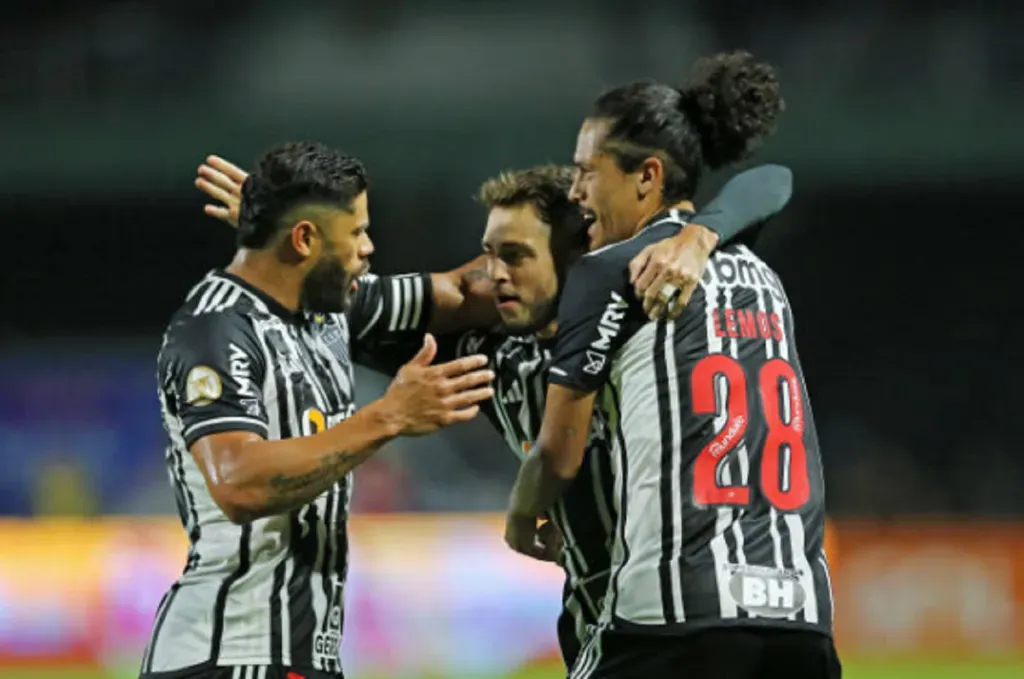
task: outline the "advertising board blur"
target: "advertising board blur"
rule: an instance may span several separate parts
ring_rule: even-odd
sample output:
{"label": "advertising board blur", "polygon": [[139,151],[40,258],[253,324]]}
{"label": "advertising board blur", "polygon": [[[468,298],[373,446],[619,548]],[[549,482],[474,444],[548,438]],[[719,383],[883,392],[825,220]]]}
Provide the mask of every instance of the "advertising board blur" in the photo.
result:
{"label": "advertising board blur", "polygon": [[[514,555],[503,545],[500,515],[376,515],[356,517],[352,523],[352,565],[342,654],[353,676],[500,676],[518,668],[559,665],[553,625],[558,612],[561,574],[556,567]],[[1024,655],[1024,530],[1014,525],[899,524],[889,525],[851,523],[835,526],[831,544],[839,642],[846,657],[976,658]],[[0,521],[0,666],[134,668],[139,660],[159,598],[181,569],[185,556],[184,534],[171,519],[106,519],[95,521]]]}

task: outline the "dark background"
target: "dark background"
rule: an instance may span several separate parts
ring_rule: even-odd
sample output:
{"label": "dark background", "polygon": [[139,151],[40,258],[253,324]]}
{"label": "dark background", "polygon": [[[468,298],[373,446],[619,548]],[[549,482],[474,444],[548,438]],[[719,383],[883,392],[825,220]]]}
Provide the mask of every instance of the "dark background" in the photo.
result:
{"label": "dark background", "polygon": [[[1024,181],[1021,9],[989,1],[922,12],[910,3],[708,2],[647,2],[625,11],[615,2],[433,2],[428,12],[418,3],[331,4],[207,3],[44,2],[21,6],[0,24],[0,215],[5,241],[0,269],[0,455],[8,472],[0,482],[0,513],[170,512],[173,499],[164,477],[154,369],[162,326],[198,277],[232,257],[232,233],[201,213],[202,198],[190,183],[204,155],[216,152],[247,166],[266,148],[285,139],[319,139],[362,156],[372,173],[371,210],[378,272],[447,269],[476,254],[485,214],[470,199],[480,181],[502,169],[570,159],[576,127],[591,98],[603,87],[646,76],[680,84],[699,55],[742,46],[779,67],[788,106],[777,135],[757,158],[793,167],[796,190],[789,209],[766,229],[758,250],[780,272],[794,307],[801,354],[825,456],[833,515],[1024,514],[1019,380],[1021,197]],[[397,443],[362,471],[357,506],[366,511],[501,509],[516,465],[498,438],[473,425],[438,437]],[[375,396],[384,381],[363,372],[363,399]],[[705,197],[724,179],[719,176],[705,186]]]}

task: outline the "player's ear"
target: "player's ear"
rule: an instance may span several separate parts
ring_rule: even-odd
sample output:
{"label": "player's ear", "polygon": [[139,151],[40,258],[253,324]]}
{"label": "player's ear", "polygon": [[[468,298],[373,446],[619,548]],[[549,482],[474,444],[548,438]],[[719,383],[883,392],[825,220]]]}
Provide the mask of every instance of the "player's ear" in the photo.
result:
{"label": "player's ear", "polygon": [[655,157],[649,157],[644,160],[636,174],[636,183],[637,197],[641,200],[653,192],[663,180],[664,172],[664,167],[661,160]]}
{"label": "player's ear", "polygon": [[319,246],[318,229],[310,220],[303,220],[294,224],[290,229],[288,242],[295,254],[302,258],[307,258],[315,255],[316,251]]}

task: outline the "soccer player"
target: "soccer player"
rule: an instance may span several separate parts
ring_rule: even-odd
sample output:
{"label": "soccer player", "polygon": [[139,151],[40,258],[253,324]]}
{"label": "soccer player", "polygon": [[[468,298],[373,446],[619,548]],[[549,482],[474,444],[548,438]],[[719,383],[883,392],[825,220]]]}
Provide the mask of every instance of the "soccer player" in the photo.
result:
{"label": "soccer player", "polygon": [[[478,197],[489,213],[483,240],[487,269],[495,286],[492,307],[499,310],[502,322],[497,329],[486,328],[438,337],[439,356],[452,358],[479,353],[487,355],[496,373],[495,396],[481,404],[485,416],[504,437],[513,453],[523,457],[537,435],[544,404],[547,371],[557,325],[554,319],[560,290],[569,268],[587,248],[586,223],[578,207],[569,200],[573,171],[570,167],[544,166],[500,174],[482,184]],[[559,647],[568,668],[572,666],[588,628],[596,623],[601,600],[607,589],[610,559],[608,548],[613,520],[606,431],[596,425],[584,466],[588,470],[568,491],[564,501],[551,511],[545,542],[534,555],[551,561],[562,555],[561,535],[566,541],[562,564],[566,572],[562,614],[558,622]],[[717,238],[727,239],[779,211],[789,198],[787,169],[761,167],[731,181],[701,215],[707,215],[707,226],[698,218],[689,227],[702,238],[690,241],[689,265],[647,268],[652,278],[682,277],[681,270],[696,270],[695,283]],[[231,224],[238,186],[245,180],[245,172],[216,157],[200,173],[206,180],[199,187],[224,205],[209,205],[206,212]],[[354,359],[386,372],[393,372],[423,340],[410,336],[408,340],[358,355]],[[637,266],[686,252],[686,247],[675,249],[670,239],[646,251]],[[782,174],[783,191],[777,189]]]}
{"label": "soccer player", "polygon": [[[310,679],[337,675],[348,550],[346,527],[351,471],[392,438],[427,434],[443,426],[471,419],[492,393],[486,356],[474,355],[435,365],[436,342],[424,330],[443,329],[465,302],[456,283],[427,275],[379,279],[365,275],[373,248],[368,232],[367,179],[360,161],[317,144],[294,143],[268,151],[242,189],[237,255],[225,270],[209,273],[192,291],[167,328],[158,361],[159,391],[164,422],[170,441],[166,458],[182,521],[191,542],[186,567],[160,604],[140,675],[165,679]],[[423,340],[420,349],[379,400],[356,411],[350,350],[405,336]]]}
{"label": "soccer player", "polygon": [[571,194],[591,218],[591,251],[571,271],[560,303],[557,334],[541,431],[519,474],[510,502],[506,540],[523,554],[536,551],[538,525],[580,474],[595,403],[613,433],[611,456],[615,517],[611,580],[598,625],[571,671],[573,679],[638,677],[820,678],[840,676],[839,664],[832,641],[832,601],[824,545],[824,491],[818,443],[795,346],[792,315],[779,277],[744,245],[728,246],[714,254],[695,294],[678,321],[650,321],[632,292],[627,265],[646,245],[677,232],[692,208],[665,209],[692,200],[704,168],[718,168],[746,156],[770,130],[783,105],[774,71],[741,52],[700,60],[689,86],[680,90],[653,82],[637,83],[603,93],[580,128],[575,155],[577,173]]}

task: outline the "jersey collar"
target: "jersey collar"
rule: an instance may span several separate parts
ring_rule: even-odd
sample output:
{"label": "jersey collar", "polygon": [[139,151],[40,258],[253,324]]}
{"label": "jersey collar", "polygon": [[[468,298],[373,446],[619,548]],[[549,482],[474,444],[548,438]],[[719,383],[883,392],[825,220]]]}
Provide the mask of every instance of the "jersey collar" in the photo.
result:
{"label": "jersey collar", "polygon": [[693,218],[695,212],[689,210],[675,209],[667,209],[660,212],[655,215],[645,223],[641,230],[645,229],[658,223],[667,221],[686,222]]}
{"label": "jersey collar", "polygon": [[291,311],[270,295],[241,278],[235,275],[222,270],[214,270],[213,275],[230,281],[241,287],[258,299],[267,307],[270,312],[278,316],[283,320],[292,324],[300,324],[304,322],[304,315],[302,311]]}

